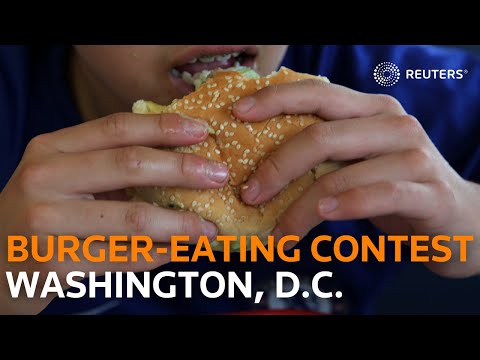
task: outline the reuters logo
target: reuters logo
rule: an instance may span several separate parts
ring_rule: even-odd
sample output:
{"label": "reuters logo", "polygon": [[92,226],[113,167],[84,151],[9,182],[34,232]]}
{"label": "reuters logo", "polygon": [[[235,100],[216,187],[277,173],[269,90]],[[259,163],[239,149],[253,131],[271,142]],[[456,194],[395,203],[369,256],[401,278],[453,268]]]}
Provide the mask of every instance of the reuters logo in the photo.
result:
{"label": "reuters logo", "polygon": [[388,62],[383,62],[377,65],[374,70],[373,73],[374,78],[377,83],[382,86],[389,87],[395,85],[398,81],[400,77],[400,70],[394,63],[386,61]]}

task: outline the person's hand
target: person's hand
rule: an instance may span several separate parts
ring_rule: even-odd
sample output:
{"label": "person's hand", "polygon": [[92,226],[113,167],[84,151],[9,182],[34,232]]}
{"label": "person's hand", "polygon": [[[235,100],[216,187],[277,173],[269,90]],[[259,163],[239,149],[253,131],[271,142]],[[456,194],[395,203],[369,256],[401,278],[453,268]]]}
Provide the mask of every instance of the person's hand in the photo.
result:
{"label": "person's hand", "polygon": [[[267,87],[252,96],[238,101],[234,108],[234,115],[245,121],[259,121],[281,114],[313,113],[328,121],[312,125],[284,144],[261,164],[247,182],[248,187],[242,192],[242,199],[249,204],[259,204],[270,199],[291,181],[325,160],[343,161],[354,160],[347,166],[323,176],[286,210],[274,231],[275,239],[291,234],[303,236],[322,220],[341,220],[369,218],[374,224],[387,233],[407,235],[419,234],[426,235],[480,235],[478,216],[480,197],[479,185],[463,180],[459,175],[440,154],[416,118],[407,114],[399,102],[391,96],[361,93],[338,85],[315,80],[307,80]],[[479,246],[470,242],[468,264],[444,263],[428,263],[431,269],[444,276],[465,276],[478,272],[477,262],[480,258]],[[449,244],[454,254],[458,253],[458,247],[452,240]],[[452,259],[460,258],[453,254]]]}
{"label": "person's hand", "polygon": [[[67,273],[73,270],[88,272],[93,270],[97,276],[109,271],[144,271],[155,268],[169,260],[168,255],[159,255],[152,251],[153,262],[142,261],[142,256],[135,262],[95,262],[83,261],[74,264],[67,255],[65,263],[54,261],[43,263],[30,260],[23,262],[7,262],[7,235],[36,235],[43,240],[39,247],[39,254],[47,254],[47,235],[73,235],[81,239],[95,234],[104,235],[149,235],[157,246],[169,247],[171,234],[187,234],[195,242],[201,234],[213,239],[217,232],[216,226],[193,213],[165,209],[145,203],[122,200],[121,190],[133,186],[177,186],[195,188],[216,188],[224,186],[228,176],[228,170],[223,164],[193,155],[162,150],[155,148],[193,144],[203,141],[208,135],[208,125],[201,121],[186,119],[174,114],[154,115],[141,115],[126,113],[119,113],[34,138],[29,144],[19,165],[0,195],[0,267],[3,273],[0,283],[0,313],[39,313],[54,298],[40,299],[38,290],[34,299],[21,298],[12,300],[6,281],[5,271],[11,271],[15,274],[23,270],[31,275],[35,271],[41,271],[39,284],[43,284],[48,271],[56,271],[60,279],[64,279]],[[91,254],[97,254],[101,250],[108,252],[108,243],[96,241],[91,243]]]}

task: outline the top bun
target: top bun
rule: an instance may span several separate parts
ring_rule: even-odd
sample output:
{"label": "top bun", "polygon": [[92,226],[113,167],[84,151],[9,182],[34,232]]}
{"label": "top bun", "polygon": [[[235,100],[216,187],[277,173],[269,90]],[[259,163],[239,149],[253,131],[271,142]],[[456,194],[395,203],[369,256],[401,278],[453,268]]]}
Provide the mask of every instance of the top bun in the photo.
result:
{"label": "top bun", "polygon": [[[145,114],[160,113],[175,113],[207,121],[210,126],[210,134],[206,140],[196,145],[172,148],[173,151],[196,154],[226,164],[229,169],[229,181],[223,188],[202,190],[166,187],[138,187],[132,190],[134,199],[148,202],[161,207],[192,211],[217,225],[219,235],[251,236],[255,235],[265,242],[286,208],[302,194],[319,176],[339,168],[342,164],[335,162],[324,162],[288,184],[282,191],[269,201],[257,206],[246,205],[241,199],[240,192],[248,178],[268,155],[299,132],[310,125],[323,120],[314,115],[280,115],[267,120],[252,123],[242,122],[231,113],[234,103],[243,97],[250,95],[263,88],[271,85],[308,79],[316,79],[329,82],[327,78],[298,72],[284,67],[265,77],[260,77],[250,69],[230,69],[213,71],[202,83],[197,82],[195,91],[180,99],[174,100],[170,105],[164,106],[149,101],[139,100],[133,106],[133,112]],[[213,249],[222,250],[224,246],[214,241],[211,245]],[[231,251],[239,250],[239,241],[231,243]]]}

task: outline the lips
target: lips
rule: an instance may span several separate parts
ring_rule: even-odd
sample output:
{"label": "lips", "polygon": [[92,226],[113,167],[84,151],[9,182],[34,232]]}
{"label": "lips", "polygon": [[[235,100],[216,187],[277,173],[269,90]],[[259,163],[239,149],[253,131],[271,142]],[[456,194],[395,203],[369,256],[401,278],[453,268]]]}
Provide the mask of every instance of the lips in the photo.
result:
{"label": "lips", "polygon": [[202,73],[209,72],[216,69],[225,69],[236,66],[242,66],[255,68],[256,48],[248,47],[241,49],[236,49],[231,47],[222,46],[214,48],[208,46],[192,53],[185,55],[179,64],[174,66],[170,71],[172,83],[183,96],[195,90],[194,83],[195,75]]}

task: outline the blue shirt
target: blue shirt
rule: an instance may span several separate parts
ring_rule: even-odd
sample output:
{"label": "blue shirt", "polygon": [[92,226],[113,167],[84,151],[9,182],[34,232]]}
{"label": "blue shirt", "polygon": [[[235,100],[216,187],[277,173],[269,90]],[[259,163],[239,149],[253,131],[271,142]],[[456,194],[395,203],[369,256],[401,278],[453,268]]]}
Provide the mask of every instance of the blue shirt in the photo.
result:
{"label": "blue shirt", "polygon": [[[480,124],[479,86],[480,82],[480,60],[471,54],[457,50],[428,46],[305,46],[295,45],[289,47],[282,64],[294,70],[327,76],[331,81],[363,92],[390,94],[399,100],[407,112],[418,118],[434,143],[453,168],[465,178],[477,182],[480,178],[480,148],[479,144]],[[177,286],[177,298],[165,300],[154,295],[150,298],[143,298],[138,294],[133,298],[105,299],[99,290],[96,298],[67,299],[56,298],[42,313],[176,314],[229,313],[270,307],[313,310],[328,313],[346,313],[363,314],[372,312],[375,296],[387,279],[400,268],[401,264],[388,261],[384,263],[355,261],[348,263],[320,263],[311,258],[309,246],[315,235],[330,234],[333,239],[341,235],[348,234],[358,238],[362,235],[371,235],[373,240],[380,232],[367,221],[340,221],[319,223],[297,246],[301,251],[301,261],[297,263],[280,262],[273,264],[265,262],[247,263],[238,261],[210,263],[207,259],[196,263],[170,263],[151,272],[152,277],[163,270],[182,271],[196,270],[201,273],[211,270],[222,272],[235,271],[238,275],[250,269],[253,273],[254,288],[266,291],[265,299],[272,294],[276,271],[284,270],[293,272],[308,285],[313,275],[322,270],[331,270],[334,276],[323,284],[325,290],[342,290],[343,298],[332,300],[310,299],[310,304],[300,298],[282,303],[264,300],[261,304],[254,304],[253,300],[240,297],[231,300],[226,295],[216,299],[208,299],[200,293],[198,281],[194,281],[192,298],[184,298],[184,283],[178,279],[169,282]],[[26,145],[33,136],[80,123],[80,117],[73,101],[67,78],[68,47],[60,46],[39,47],[19,46],[1,46],[0,51],[0,150],[0,190],[4,187],[20,160]],[[400,71],[397,84],[387,87],[380,86],[375,80],[373,74],[375,67],[385,61],[395,64]],[[434,79],[433,71],[424,73],[429,79],[406,79],[406,69],[455,70],[462,74],[460,79]],[[330,243],[324,243],[322,253],[330,251]],[[383,74],[391,80],[391,74]]]}

